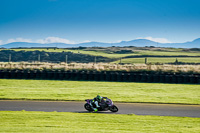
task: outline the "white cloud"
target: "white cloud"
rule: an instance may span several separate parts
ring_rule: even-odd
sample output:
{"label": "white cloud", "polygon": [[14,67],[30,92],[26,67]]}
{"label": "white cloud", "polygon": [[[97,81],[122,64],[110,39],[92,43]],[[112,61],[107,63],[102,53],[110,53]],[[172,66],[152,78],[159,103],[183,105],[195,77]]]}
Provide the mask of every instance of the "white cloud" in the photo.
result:
{"label": "white cloud", "polygon": [[122,42],[122,40],[118,40],[114,42],[112,43],[118,43]]}
{"label": "white cloud", "polygon": [[135,39],[146,39],[157,42],[162,43],[173,43],[165,38],[160,38],[146,37],[139,37]]}
{"label": "white cloud", "polygon": [[[50,43],[62,43],[71,44],[75,44],[75,42],[73,41],[68,40],[63,38],[55,37],[48,37],[44,39],[42,39],[34,40],[22,38],[16,38],[12,39],[14,38],[9,39],[4,43],[8,44],[6,43],[19,42],[27,42],[32,43],[30,42],[35,43],[43,43],[41,44]],[[1,41],[0,39],[0,46],[3,42],[2,39]]]}
{"label": "white cloud", "polygon": [[3,43],[2,39],[1,41],[0,39],[0,45],[4,44]]}
{"label": "white cloud", "polygon": [[6,43],[19,42],[32,42],[32,40],[31,39],[17,38],[15,39],[8,39]]}
{"label": "white cloud", "polygon": [[50,43],[60,43],[71,44],[75,44],[75,42],[73,41],[68,40],[63,38],[55,37],[48,37],[44,39],[40,39],[36,40],[36,43],[43,43],[41,44]]}
{"label": "white cloud", "polygon": [[[116,41],[93,41],[95,42],[99,42],[106,43],[119,43],[123,40],[118,40]],[[86,40],[81,42],[79,43],[86,43],[93,42],[89,40]]]}
{"label": "white cloud", "polygon": [[118,43],[122,42],[122,40],[118,40],[116,41],[108,41],[104,43]]}
{"label": "white cloud", "polygon": [[87,40],[83,41],[79,43],[88,43],[93,41]]}

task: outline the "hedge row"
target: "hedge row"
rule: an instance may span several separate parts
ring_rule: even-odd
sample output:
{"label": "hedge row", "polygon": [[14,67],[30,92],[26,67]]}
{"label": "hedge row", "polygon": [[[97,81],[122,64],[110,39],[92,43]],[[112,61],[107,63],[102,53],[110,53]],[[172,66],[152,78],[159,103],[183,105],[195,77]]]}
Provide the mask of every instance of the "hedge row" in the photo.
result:
{"label": "hedge row", "polygon": [[200,84],[200,75],[174,75],[155,74],[140,73],[128,72],[111,72],[105,71],[101,72],[95,71],[49,71],[41,71],[37,70],[33,71],[29,71],[15,70],[16,71],[1,70],[0,73],[0,78],[11,79],[39,79],[58,80],[80,80],[99,81],[108,81],[127,82],[140,82],[159,83],[183,83]]}

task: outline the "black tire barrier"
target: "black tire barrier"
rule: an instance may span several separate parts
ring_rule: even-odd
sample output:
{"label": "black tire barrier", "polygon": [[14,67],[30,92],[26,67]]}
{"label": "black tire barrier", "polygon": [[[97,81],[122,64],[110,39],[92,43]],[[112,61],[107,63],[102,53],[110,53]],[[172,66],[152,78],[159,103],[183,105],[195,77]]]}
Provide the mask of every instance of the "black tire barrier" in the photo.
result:
{"label": "black tire barrier", "polygon": [[0,78],[3,78],[3,72],[4,71],[0,70]]}
{"label": "black tire barrier", "polygon": [[125,82],[129,82],[129,80],[130,74],[128,73],[124,73],[122,76],[122,81]]}
{"label": "black tire barrier", "polygon": [[67,71],[65,76],[67,80],[70,80],[71,78],[71,74],[72,76],[71,72],[72,73],[71,71]]}
{"label": "black tire barrier", "polygon": [[[76,75],[75,80],[81,80],[82,75],[80,75],[82,74],[78,71]],[[60,72],[60,74],[61,74],[61,73]]]}
{"label": "black tire barrier", "polygon": [[159,83],[160,82],[161,83],[165,83],[165,76],[163,75],[158,76],[160,77]]}
{"label": "black tire barrier", "polygon": [[110,73],[106,73],[106,79],[104,80],[108,81],[111,81],[111,74]]}
{"label": "black tire barrier", "polygon": [[117,81],[117,77],[118,73],[117,72],[113,72],[112,74],[111,72],[111,81]]}
{"label": "black tire barrier", "polygon": [[134,82],[135,78],[134,79],[134,74],[132,73],[130,73],[129,80],[129,82]]}
{"label": "black tire barrier", "polygon": [[23,78],[22,75],[22,71],[18,71],[17,74],[17,79],[22,79]]}
{"label": "black tire barrier", "polygon": [[41,79],[46,79],[47,75],[47,71],[45,71],[41,73]]}
{"label": "black tire barrier", "polygon": [[9,78],[9,72],[7,71],[5,72],[4,73],[4,77],[5,79]]}
{"label": "black tire barrier", "polygon": [[190,76],[190,83],[194,84],[198,83],[198,77],[196,76]]}
{"label": "black tire barrier", "polygon": [[82,76],[82,80],[88,80],[88,76],[86,72],[82,72],[81,74]]}
{"label": "black tire barrier", "polygon": [[165,75],[165,83],[172,83],[172,76],[170,75]]}
{"label": "black tire barrier", "polygon": [[[47,71],[47,79],[53,79],[53,72],[49,71],[48,73]],[[31,72],[30,75],[33,75]]]}
{"label": "black tire barrier", "polygon": [[190,83],[195,83],[195,78],[193,76],[189,76]]}
{"label": "black tire barrier", "polygon": [[63,80],[68,80],[68,72],[64,72],[64,75]]}
{"label": "black tire barrier", "polygon": [[172,77],[172,83],[177,83],[177,77],[178,76],[174,75]]}
{"label": "black tire barrier", "polygon": [[90,78],[87,79],[93,81],[94,79],[94,75],[92,71],[88,73],[88,77]]}
{"label": "black tire barrier", "polygon": [[117,81],[120,82],[122,81],[122,73],[118,73],[117,76]]}
{"label": "black tire barrier", "polygon": [[75,80],[76,78],[76,73],[75,72],[71,72],[70,76],[70,80]]}
{"label": "black tire barrier", "polygon": [[183,76],[182,75],[178,75],[177,78],[177,83],[183,83]]}
{"label": "black tire barrier", "polygon": [[150,74],[149,75],[147,78],[147,82],[152,83],[154,81],[153,76],[154,75]]}
{"label": "black tire barrier", "polygon": [[94,75],[94,80],[96,81],[100,81],[100,73],[99,72],[95,72]]}
{"label": "black tire barrier", "polygon": [[28,75],[28,71],[23,71],[22,76],[24,79],[28,79],[29,78]]}
{"label": "black tire barrier", "polygon": [[155,76],[154,74],[152,78],[154,79],[152,79],[154,83],[156,83],[160,82],[160,76],[156,74]]}
{"label": "black tire barrier", "polygon": [[198,84],[200,84],[200,77],[197,77]]}
{"label": "black tire barrier", "polygon": [[189,76],[188,75],[184,75],[183,78],[183,83],[190,83]]}
{"label": "black tire barrier", "polygon": [[100,77],[100,81],[105,81],[106,77],[106,73],[105,72],[101,72]]}
{"label": "black tire barrier", "polygon": [[135,82],[141,82],[141,75],[140,74],[136,74],[135,77]]}
{"label": "black tire barrier", "polygon": [[39,70],[35,72],[36,74],[36,79],[41,79],[42,72]]}
{"label": "black tire barrier", "polygon": [[148,75],[147,74],[143,74],[142,76],[141,74],[141,82],[147,82],[147,77]]}
{"label": "black tire barrier", "polygon": [[54,71],[50,71],[44,70],[45,71],[37,70],[0,70],[0,78],[9,79],[39,79],[60,80],[78,80],[103,81],[107,81],[128,82],[135,82],[164,83],[174,83],[183,84],[181,83],[188,84],[200,84],[200,75],[186,75],[178,74],[180,75],[172,74],[159,74],[152,74],[127,72],[117,72],[109,71],[111,72],[104,71],[100,72],[96,71],[74,71],[76,70],[70,71],[62,71],[58,70]]}

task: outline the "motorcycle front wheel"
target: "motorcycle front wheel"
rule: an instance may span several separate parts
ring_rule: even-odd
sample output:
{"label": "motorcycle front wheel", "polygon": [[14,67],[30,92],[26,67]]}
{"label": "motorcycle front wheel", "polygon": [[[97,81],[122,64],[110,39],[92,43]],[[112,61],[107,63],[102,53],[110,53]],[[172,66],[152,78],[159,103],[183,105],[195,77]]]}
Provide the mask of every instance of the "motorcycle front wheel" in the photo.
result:
{"label": "motorcycle front wheel", "polygon": [[118,112],[118,109],[114,104],[111,108],[110,106],[110,111],[113,112]]}
{"label": "motorcycle front wheel", "polygon": [[85,109],[89,111],[93,111],[93,110],[90,105],[91,104],[86,103],[84,106]]}

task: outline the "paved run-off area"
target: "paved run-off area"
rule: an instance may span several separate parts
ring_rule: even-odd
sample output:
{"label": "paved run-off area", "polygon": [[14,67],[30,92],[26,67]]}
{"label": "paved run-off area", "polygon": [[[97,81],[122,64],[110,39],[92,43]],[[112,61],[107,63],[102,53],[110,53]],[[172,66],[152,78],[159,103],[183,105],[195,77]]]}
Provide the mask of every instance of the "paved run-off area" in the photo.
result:
{"label": "paved run-off area", "polygon": [[[200,106],[198,105],[189,105],[169,104],[161,104],[131,103],[115,103],[115,104],[119,109],[119,111],[115,114],[128,114],[145,115],[149,115],[168,116],[172,116],[191,117],[200,117]],[[18,111],[22,110],[31,111],[43,111],[50,112],[54,111],[63,112],[72,112],[87,113],[89,112],[84,109],[84,106],[85,102],[77,101],[60,101],[62,102],[54,101],[21,101],[4,100],[0,101],[0,111]],[[97,112],[100,113],[112,114],[112,112],[108,111],[106,112]]]}

